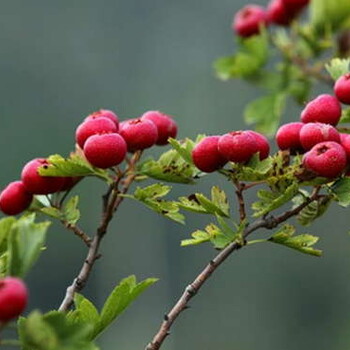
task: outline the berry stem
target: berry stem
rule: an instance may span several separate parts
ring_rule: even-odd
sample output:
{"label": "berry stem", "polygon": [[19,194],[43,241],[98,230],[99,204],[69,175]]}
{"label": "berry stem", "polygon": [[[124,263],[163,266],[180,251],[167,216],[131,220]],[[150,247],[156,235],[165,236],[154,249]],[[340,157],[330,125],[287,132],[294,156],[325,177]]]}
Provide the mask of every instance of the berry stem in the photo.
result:
{"label": "berry stem", "polygon": [[[90,243],[87,255],[79,273],[70,286],[67,288],[65,296],[59,308],[59,311],[67,311],[72,305],[74,301],[74,296],[76,292],[80,292],[85,286],[87,282],[95,262],[100,257],[99,250],[101,242],[107,231],[109,223],[113,217],[113,215],[125,197],[122,196],[127,193],[136,176],[136,165],[140,158],[142,153],[143,152],[135,152],[126,170],[123,174],[126,178],[118,178],[112,186],[110,186],[106,194],[102,197],[103,205],[103,209],[101,222],[94,235]],[[118,189],[120,183],[122,183],[122,190]]]}
{"label": "berry stem", "polygon": [[235,191],[237,198],[239,206],[239,210],[240,222],[243,223],[241,222],[245,221],[247,215],[246,214],[245,203],[243,195],[243,191],[245,190],[245,185],[236,180],[233,181],[233,182],[236,188],[236,191]]}
{"label": "berry stem", "polygon": [[[155,335],[150,343],[146,346],[145,350],[159,350],[167,336],[170,335],[170,330],[172,325],[180,314],[185,310],[189,308],[188,303],[199,291],[209,278],[215,271],[233,252],[238,250],[243,247],[242,244],[236,242],[232,242],[211,260],[195,279],[185,289],[181,296],[170,311],[165,316],[158,331]],[[246,239],[251,234],[261,228],[269,229],[273,229],[293,216],[297,215],[302,210],[313,201],[318,199],[318,195],[320,188],[316,187],[310,197],[305,198],[305,201],[295,208],[287,211],[276,217],[272,216],[257,220],[247,226],[243,233],[243,238]]]}
{"label": "berry stem", "polygon": [[87,246],[88,247],[90,247],[92,240],[81,228],[76,225],[70,223],[66,221],[62,221],[62,224],[69,230],[70,230],[84,242]]}

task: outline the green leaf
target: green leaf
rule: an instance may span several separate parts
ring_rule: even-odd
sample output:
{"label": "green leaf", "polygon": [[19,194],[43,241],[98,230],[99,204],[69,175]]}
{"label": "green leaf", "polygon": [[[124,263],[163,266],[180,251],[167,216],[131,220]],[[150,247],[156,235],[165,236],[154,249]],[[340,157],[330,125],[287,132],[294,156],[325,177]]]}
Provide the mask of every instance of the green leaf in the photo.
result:
{"label": "green leaf", "polygon": [[340,120],[339,123],[350,123],[350,108],[347,108],[342,110],[342,115]]}
{"label": "green leaf", "polygon": [[267,60],[269,52],[268,47],[268,40],[266,32],[240,41],[239,44],[240,48],[238,53],[232,56],[219,58],[214,64],[214,68],[218,77],[223,80],[227,80],[231,78],[247,78],[257,73],[265,64]]}
{"label": "green leaf", "polygon": [[0,220],[0,254],[1,254],[7,251],[7,247],[8,241],[12,232],[13,225],[16,223],[16,219],[13,217],[5,217]]}
{"label": "green leaf", "polygon": [[183,159],[185,161],[190,164],[193,164],[192,157],[192,151],[195,146],[199,141],[205,137],[206,136],[201,134],[197,137],[196,141],[192,141],[191,139],[187,138],[181,141],[176,140],[172,138],[169,138],[169,143],[178,153]]}
{"label": "green leaf", "polygon": [[295,229],[292,225],[286,224],[267,241],[269,241],[277,244],[284,245],[288,247],[296,250],[303,253],[316,256],[321,256],[322,252],[311,247],[320,239],[317,237],[309,234],[305,234],[294,236]]}
{"label": "green leaf", "polygon": [[22,349],[27,350],[99,350],[89,339],[89,334],[91,330],[91,325],[80,322],[72,323],[67,320],[65,314],[57,311],[50,312],[44,315],[34,310],[27,318],[20,318],[18,322],[18,327],[20,339],[22,343]]}
{"label": "green leaf", "polygon": [[[187,161],[186,151],[184,149],[180,154],[177,149],[172,149],[162,154],[158,160],[150,159],[142,163],[138,167],[138,173],[158,180],[174,183],[180,183],[189,184],[194,183],[194,179],[197,177],[200,172],[196,167]],[[190,147],[190,140],[187,141],[187,146]]]}
{"label": "green leaf", "polygon": [[171,186],[164,185],[160,183],[157,183],[143,188],[139,187],[136,188],[134,195],[137,200],[143,201],[149,199],[157,199],[161,198],[165,196],[170,192],[171,188]]}
{"label": "green leaf", "polygon": [[150,286],[154,284],[158,280],[154,278],[149,278],[139,283],[136,282],[135,276],[129,276],[121,281],[119,285],[115,287],[111,294],[107,299],[102,309],[100,318],[100,322],[98,327],[95,331],[95,335],[99,334],[109,326],[138,296]]}
{"label": "green leaf", "polygon": [[255,100],[246,106],[244,114],[245,121],[249,124],[256,124],[256,130],[260,132],[268,135],[272,135],[276,130],[279,124],[281,116],[285,107],[286,95],[285,93],[277,93],[275,94],[269,95],[261,97]]}
{"label": "green leaf", "polygon": [[255,212],[253,217],[259,217],[265,215],[274,210],[280,207],[291,200],[298,193],[299,187],[298,183],[293,183],[281,194],[268,191],[264,190],[260,190],[257,192],[258,196],[262,201],[253,203],[252,207]]}
{"label": "green leaf", "polygon": [[52,207],[44,207],[40,209],[40,212],[44,214],[53,218],[55,218],[59,220],[63,219],[64,215],[58,208]]}
{"label": "green leaf", "polygon": [[41,252],[44,248],[45,239],[47,230],[51,223],[47,222],[35,223],[35,213],[27,216],[22,216],[17,222],[13,224],[8,246],[8,258],[7,275],[23,277],[37,260]]}
{"label": "green leaf", "polygon": [[342,76],[348,73],[349,73],[350,59],[345,59],[335,58],[325,65],[325,66],[327,70],[331,76],[335,81]]}
{"label": "green leaf", "polygon": [[335,30],[339,28],[347,21],[350,16],[350,2],[347,0],[314,0],[310,2],[311,23],[314,28],[319,31],[327,31],[330,27],[330,29]]}
{"label": "green leaf", "polygon": [[338,180],[332,185],[330,189],[332,194],[335,196],[335,200],[338,201],[339,205],[343,206],[344,207],[348,207],[350,204],[350,179],[349,177],[345,177]]}
{"label": "green leaf", "polygon": [[109,175],[107,171],[99,168],[95,168],[84,159],[77,154],[73,154],[68,158],[66,159],[61,156],[56,154],[51,156],[47,158],[49,165],[45,165],[39,168],[39,174],[43,176],[55,176],[70,177],[91,176],[95,176],[100,178],[108,182],[113,182]]}
{"label": "green leaf", "polygon": [[69,224],[74,225],[75,225],[80,218],[80,212],[77,208],[79,201],[79,197],[77,196],[73,196],[68,200],[63,209],[64,220]]}

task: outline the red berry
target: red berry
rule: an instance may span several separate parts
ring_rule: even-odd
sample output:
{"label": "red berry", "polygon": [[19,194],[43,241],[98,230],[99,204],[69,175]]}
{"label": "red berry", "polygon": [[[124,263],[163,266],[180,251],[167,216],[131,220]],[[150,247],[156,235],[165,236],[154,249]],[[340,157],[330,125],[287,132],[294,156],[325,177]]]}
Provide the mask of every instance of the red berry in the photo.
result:
{"label": "red berry", "polygon": [[255,138],[251,133],[251,131],[233,131],[235,132],[228,133],[220,137],[218,144],[218,149],[222,156],[228,160],[234,162],[243,163],[248,161],[254,154],[258,152],[258,146],[257,142]]}
{"label": "red berry", "polygon": [[308,103],[305,107],[301,114],[301,120],[303,123],[318,122],[327,124],[336,125],[339,121],[342,113],[341,106],[338,100],[333,96],[326,94],[322,94]]}
{"label": "red berry", "polygon": [[233,19],[232,28],[239,36],[244,37],[248,37],[259,33],[262,25],[263,26],[267,24],[267,15],[265,9],[259,6],[255,5],[248,5],[243,8],[237,12]]}
{"label": "red berry", "polygon": [[340,137],[339,133],[336,128],[329,124],[317,123],[308,123],[303,126],[300,131],[300,141],[304,149],[307,150],[311,149],[315,145],[321,142],[329,141],[333,141],[339,143],[340,143]]}
{"label": "red berry", "polygon": [[345,104],[350,104],[350,73],[349,73],[342,76],[335,82],[334,89],[335,94],[339,101]]}
{"label": "red berry", "polygon": [[168,137],[175,138],[177,134],[177,125],[173,119],[169,116],[158,111],[148,111],[142,115],[141,120],[150,120],[156,125],[158,133],[158,138],[156,144],[159,145],[164,145],[168,143]]}
{"label": "red berry", "polygon": [[310,0],[283,0],[283,2],[286,7],[289,11],[298,12],[302,10],[303,8],[309,4]]}
{"label": "red berry", "polygon": [[156,144],[158,137],[158,133],[156,125],[152,121],[138,118],[125,121],[120,124],[120,128],[119,132],[126,142],[128,151],[133,152],[133,151],[142,150],[150,147]]}
{"label": "red berry", "polygon": [[16,215],[22,212],[27,209],[30,205],[33,199],[33,195],[27,192],[22,182],[20,181],[16,181],[8,184],[3,190],[0,195],[0,210],[7,215]]}
{"label": "red berry", "polygon": [[299,11],[297,12],[292,11],[288,10],[283,0],[272,0],[269,4],[267,10],[267,14],[269,23],[272,23],[283,26],[288,26],[291,22],[297,15]]}
{"label": "red berry", "polygon": [[192,158],[194,163],[196,167],[202,171],[207,172],[212,172],[217,170],[223,167],[228,161],[219,153],[218,148],[218,142],[221,136],[209,136],[204,138],[196,145],[192,151]]}
{"label": "red berry", "polygon": [[41,158],[37,158],[27,163],[24,167],[22,171],[21,178],[24,185],[26,189],[29,193],[36,194],[48,194],[57,192],[61,190],[64,181],[62,177],[41,176],[38,172],[38,168],[42,166],[44,167],[49,165],[46,159]]}
{"label": "red berry", "polygon": [[13,277],[7,277],[0,280],[0,321],[7,322],[12,319],[19,316],[24,310],[27,304],[28,298],[28,292],[24,282],[20,279]]}
{"label": "red berry", "polygon": [[348,161],[350,161],[350,134],[345,134],[341,133],[340,136],[341,144],[343,147],[347,155]]}
{"label": "red berry", "polygon": [[84,146],[84,154],[86,158],[93,166],[105,169],[115,166],[121,163],[124,159],[126,155],[127,148],[126,144],[124,140],[119,134],[115,133],[108,134],[94,135],[89,137]]}
{"label": "red berry", "polygon": [[263,135],[257,132],[250,130],[246,131],[249,132],[254,138],[257,144],[257,152],[259,152],[259,156],[260,160],[262,160],[268,157],[270,150],[270,146],[267,138]]}
{"label": "red berry", "polygon": [[101,117],[105,117],[109,119],[116,124],[116,125],[118,129],[119,123],[119,119],[118,117],[113,111],[104,109],[100,109],[100,110],[94,112],[87,117],[86,116],[85,121],[91,119],[95,119]]}
{"label": "red berry", "polygon": [[304,155],[303,160],[303,164],[306,169],[313,171],[316,175],[329,178],[334,178],[342,174],[346,167],[347,161],[346,153],[342,146],[338,143],[330,141],[322,142],[316,145],[308,152]]}
{"label": "red berry", "polygon": [[116,124],[109,119],[105,117],[98,117],[96,118],[92,118],[88,119],[79,125],[76,131],[76,141],[81,148],[83,148],[85,142],[90,136],[98,134],[110,133],[114,133],[118,132]]}
{"label": "red berry", "polygon": [[293,123],[288,123],[281,126],[278,130],[276,134],[276,141],[278,146],[281,150],[285,150],[290,149],[291,153],[302,152],[303,150],[300,140],[300,131],[304,124],[300,122],[291,122]]}

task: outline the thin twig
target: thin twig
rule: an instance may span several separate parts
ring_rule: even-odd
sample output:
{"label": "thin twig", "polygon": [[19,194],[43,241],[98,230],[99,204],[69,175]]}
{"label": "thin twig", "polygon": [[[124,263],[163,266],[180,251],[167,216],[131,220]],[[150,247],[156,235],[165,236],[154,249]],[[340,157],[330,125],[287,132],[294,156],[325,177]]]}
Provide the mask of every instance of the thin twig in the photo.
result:
{"label": "thin twig", "polygon": [[81,228],[76,225],[63,220],[62,222],[65,227],[69,230],[70,230],[84,242],[87,246],[88,247],[90,247],[92,240]]}
{"label": "thin twig", "polygon": [[239,181],[235,180],[233,181],[236,188],[236,191],[235,191],[237,198],[239,206],[239,210],[240,222],[242,223],[246,219],[245,200],[244,202],[243,192],[245,188],[244,184],[241,184]]}
{"label": "thin twig", "polygon": [[[126,178],[123,182],[123,186],[120,191],[114,186],[110,187],[106,195],[103,196],[104,210],[103,210],[101,222],[92,240],[86,257],[79,273],[70,286],[66,289],[66,294],[59,308],[60,311],[67,311],[73,304],[75,293],[80,291],[85,287],[95,262],[100,257],[99,248],[102,240],[107,231],[108,226],[112,218],[114,213],[124,199],[120,194],[125,194],[129,189],[136,175],[135,170],[136,164],[140,158],[142,152],[136,152],[132,158],[125,174],[128,174]],[[119,184],[120,180],[116,182]]]}
{"label": "thin twig", "polygon": [[[158,331],[155,335],[150,343],[146,346],[145,350],[159,350],[167,336],[170,334],[170,328],[177,318],[184,310],[188,308],[188,302],[194,297],[209,278],[220,265],[235,251],[243,247],[238,242],[233,242],[225,248],[212,260],[209,263],[195,279],[192,283],[188,285],[183,293],[169,313],[165,315],[164,319]],[[276,217],[270,217],[258,220],[247,226],[243,234],[243,238],[245,239],[252,233],[262,228],[270,229],[274,228],[291,217],[296,215],[303,209],[318,197],[319,188],[316,188],[311,195],[301,204],[295,208],[284,213]]]}

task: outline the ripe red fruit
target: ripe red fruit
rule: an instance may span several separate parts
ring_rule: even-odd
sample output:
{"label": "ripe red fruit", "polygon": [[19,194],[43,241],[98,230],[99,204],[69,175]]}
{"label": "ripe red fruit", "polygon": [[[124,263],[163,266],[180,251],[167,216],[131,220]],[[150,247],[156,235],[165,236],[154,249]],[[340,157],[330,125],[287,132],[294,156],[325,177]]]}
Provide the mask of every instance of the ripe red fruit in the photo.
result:
{"label": "ripe red fruit", "polygon": [[251,131],[234,131],[224,135],[220,137],[218,144],[219,151],[223,157],[230,161],[234,162],[243,163],[248,161],[258,150],[258,146],[257,142],[255,138],[251,133]]}
{"label": "ripe red fruit", "polygon": [[156,125],[158,133],[158,138],[156,144],[159,145],[164,145],[168,143],[168,137],[175,138],[177,134],[177,125],[173,119],[169,116],[158,111],[148,111],[142,115],[141,120],[150,120]]}
{"label": "ripe red fruit", "polygon": [[33,199],[33,195],[27,192],[22,182],[20,181],[16,181],[8,184],[3,190],[0,195],[0,210],[7,215],[16,215],[22,212],[27,209],[30,205]]}
{"label": "ripe red fruit", "polygon": [[125,121],[120,124],[120,128],[119,132],[126,142],[128,151],[133,152],[133,151],[142,150],[150,147],[156,144],[158,137],[158,133],[156,125],[152,121],[138,118]]}
{"label": "ripe red fruit", "polygon": [[290,24],[294,17],[294,13],[288,11],[285,5],[283,0],[272,0],[269,4],[267,10],[268,21],[271,23],[274,23],[282,26],[286,26]]}
{"label": "ripe red fruit", "polygon": [[340,136],[341,142],[340,142],[345,151],[347,155],[348,161],[350,161],[350,134],[345,134],[341,133]]}
{"label": "ripe red fruit", "polygon": [[270,146],[267,138],[263,135],[257,132],[251,130],[247,130],[247,132],[251,134],[254,138],[257,144],[257,151],[255,152],[259,152],[259,156],[260,160],[262,160],[268,157],[270,150]]}
{"label": "ripe red fruit", "polygon": [[118,129],[115,123],[109,119],[105,117],[99,117],[95,118],[90,118],[81,123],[76,130],[76,141],[81,148],[83,148],[85,142],[90,136],[98,134],[111,133],[117,133]]}
{"label": "ripe red fruit", "polygon": [[223,167],[228,161],[219,153],[218,146],[218,142],[221,136],[209,136],[204,138],[196,145],[192,151],[192,158],[194,163],[197,168],[204,172],[212,172],[217,170]]}
{"label": "ripe red fruit", "polygon": [[62,187],[64,182],[64,178],[60,177],[42,176],[38,174],[38,168],[42,166],[48,166],[49,164],[46,159],[41,158],[37,158],[27,163],[24,167],[22,171],[21,178],[24,185],[26,189],[29,193],[36,194],[47,194],[54,193],[60,191]]}
{"label": "ripe red fruit", "polygon": [[326,142],[322,142],[316,145],[308,152],[304,155],[303,160],[303,165],[306,169],[310,170],[316,174],[316,175],[328,178],[334,178],[342,174],[346,167],[347,161],[346,153],[342,146],[338,143],[330,141]]}
{"label": "ripe red fruit", "polygon": [[333,141],[339,143],[340,143],[340,137],[339,133],[336,128],[329,124],[317,123],[308,123],[303,126],[300,131],[300,141],[304,149],[307,150],[311,149],[315,145],[321,142],[329,141]]}
{"label": "ripe red fruit", "polygon": [[248,5],[243,8],[235,14],[232,25],[232,29],[241,37],[247,37],[260,33],[261,26],[265,26],[267,23],[267,14],[264,8],[256,5]]}
{"label": "ripe red fruit", "polygon": [[281,126],[278,130],[276,134],[276,141],[278,146],[281,150],[285,150],[289,149],[291,153],[302,152],[303,150],[300,140],[300,131],[304,124],[300,122],[291,122],[293,123],[288,123]]}
{"label": "ripe red fruit", "polygon": [[334,92],[339,101],[345,104],[350,104],[350,73],[349,73],[340,77],[336,82],[334,86]]}
{"label": "ripe red fruit", "polygon": [[334,96],[326,94],[322,94],[308,103],[305,107],[301,114],[301,120],[303,123],[318,122],[327,124],[336,125],[339,121],[342,113],[341,106],[338,100]]}
{"label": "ripe red fruit", "polygon": [[309,4],[310,0],[283,0],[283,2],[287,9],[290,11],[298,12],[303,9],[303,8]]}
{"label": "ripe red fruit", "polygon": [[100,110],[94,112],[85,118],[85,122],[86,120],[95,119],[101,117],[105,117],[109,119],[116,124],[116,125],[118,129],[119,123],[119,119],[118,117],[113,111],[104,109],[100,109]]}
{"label": "ripe red fruit", "polygon": [[0,321],[7,322],[12,319],[19,316],[24,310],[27,304],[28,298],[28,292],[26,287],[23,281],[17,278],[13,277],[7,277],[0,280]]}
{"label": "ripe red fruit", "polygon": [[86,158],[93,166],[105,169],[115,166],[121,163],[124,159],[126,155],[127,147],[126,143],[120,135],[116,133],[112,133],[108,134],[94,135],[89,137],[84,146],[84,154]]}

